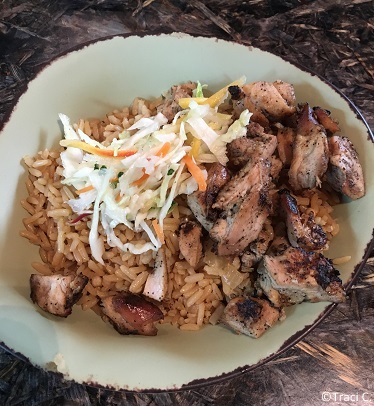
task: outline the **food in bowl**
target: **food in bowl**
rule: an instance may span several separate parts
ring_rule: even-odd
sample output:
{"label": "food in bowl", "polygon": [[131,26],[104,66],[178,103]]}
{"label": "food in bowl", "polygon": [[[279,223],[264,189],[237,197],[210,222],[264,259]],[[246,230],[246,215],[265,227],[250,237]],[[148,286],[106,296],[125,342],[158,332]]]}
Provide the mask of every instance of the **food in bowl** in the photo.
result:
{"label": "food in bowl", "polygon": [[266,330],[284,317],[283,308],[306,301],[343,301],[345,297],[339,273],[323,253],[340,227],[332,217],[333,205],[339,202],[342,194],[356,200],[365,194],[362,169],[353,146],[346,137],[338,135],[339,127],[328,111],[307,104],[297,105],[293,85],[281,81],[246,83],[242,78],[208,97],[201,83],[187,83],[173,86],[165,95],[153,100],[135,99],[131,106],[110,113],[102,120],[82,120],[72,126],[67,116],[60,114],[65,136],[60,149],[40,151],[35,157],[24,157],[29,173],[27,184],[28,197],[21,203],[31,216],[24,219],[25,228],[21,234],[40,247],[41,262],[31,264],[38,273],[30,277],[31,299],[43,309],[57,316],[67,317],[76,303],[86,310],[91,309],[122,334],[157,335],[157,323],[170,323],[184,330],[197,330],[207,323],[223,323],[235,331],[259,338]]}

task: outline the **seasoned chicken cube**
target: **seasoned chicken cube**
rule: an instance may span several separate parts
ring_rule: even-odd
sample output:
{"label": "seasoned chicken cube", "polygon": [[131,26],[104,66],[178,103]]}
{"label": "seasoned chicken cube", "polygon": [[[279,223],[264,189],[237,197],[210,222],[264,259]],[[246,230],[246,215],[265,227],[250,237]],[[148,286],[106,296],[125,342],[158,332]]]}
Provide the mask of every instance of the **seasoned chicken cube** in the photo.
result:
{"label": "seasoned chicken cube", "polygon": [[167,118],[169,122],[173,119],[177,112],[181,109],[178,103],[179,99],[184,98],[192,97],[192,93],[195,88],[197,84],[190,82],[179,85],[173,86],[167,94],[165,101],[161,105],[157,107],[157,112],[163,114]]}
{"label": "seasoned chicken cube", "polygon": [[248,195],[250,191],[255,185],[266,186],[269,182],[270,170],[269,161],[260,159],[255,162],[249,162],[237,173],[233,176],[231,180],[224,185],[218,193],[214,204],[212,205],[213,209],[226,210],[232,207]]}
{"label": "seasoned chicken cube", "polygon": [[248,247],[243,252],[240,257],[242,269],[248,269],[252,268],[259,263],[263,256],[266,252],[270,244],[274,237],[274,231],[272,226],[269,222],[265,223],[256,240],[250,243]]}
{"label": "seasoned chicken cube", "polygon": [[209,212],[206,200],[206,193],[204,192],[196,191],[187,196],[187,203],[195,217],[204,228],[208,231],[213,227],[214,221],[213,219],[208,218],[208,212]]}
{"label": "seasoned chicken cube", "polygon": [[272,82],[259,81],[250,84],[244,85],[242,89],[246,96],[254,105],[258,109],[262,111],[267,118],[272,121],[278,121],[282,119],[286,116],[292,115],[296,110],[296,101],[293,86],[290,84],[280,81]]}
{"label": "seasoned chicken cube", "polygon": [[249,298],[239,297],[235,297],[228,302],[221,317],[220,322],[224,324],[239,334],[244,334],[254,338],[257,338],[264,334],[266,330],[277,322],[280,316],[280,311],[269,304],[268,300],[251,297]]}
{"label": "seasoned chicken cube", "polygon": [[348,138],[335,135],[329,139],[330,159],[329,167],[326,176],[328,182],[334,190],[342,193],[352,199],[358,199],[364,196],[365,192],[365,185],[362,168],[356,151],[352,143],[348,139]]}
{"label": "seasoned chicken cube", "polygon": [[320,225],[316,224],[313,212],[309,214],[300,214],[296,200],[286,188],[279,191],[280,197],[280,201],[283,213],[286,219],[287,231],[288,237],[290,242],[293,247],[299,247],[311,250],[321,250],[327,245],[327,236]]}
{"label": "seasoned chicken cube", "polygon": [[56,316],[65,317],[69,316],[72,312],[73,305],[79,300],[82,295],[82,291],[88,282],[88,278],[83,275],[70,275],[66,276],[58,274],[52,275],[46,275],[32,274],[30,278],[31,295],[30,296],[33,302],[37,304],[43,310]]}
{"label": "seasoned chicken cube", "polygon": [[229,86],[228,90],[231,96],[233,107],[234,117],[239,119],[240,114],[247,108],[252,114],[251,118],[251,122],[260,124],[264,128],[269,128],[269,121],[267,117],[263,113],[255,104],[250,98],[246,96],[242,89],[238,86]]}
{"label": "seasoned chicken cube", "polygon": [[323,176],[327,169],[329,158],[329,151],[325,129],[314,119],[312,111],[308,104],[305,104],[302,109],[298,120],[297,133],[293,149],[293,156],[289,172],[289,182],[294,191],[305,189],[311,189],[319,185]]}
{"label": "seasoned chicken cube", "polygon": [[292,161],[293,155],[293,146],[295,139],[296,135],[296,131],[292,128],[288,127],[282,127],[278,128],[277,135],[277,148],[279,157],[283,164],[287,167],[289,167]]}
{"label": "seasoned chicken cube", "polygon": [[116,331],[121,334],[126,335],[130,334],[152,336],[157,335],[157,330],[155,323],[163,318],[163,314],[159,307],[142,297],[128,292],[122,292],[113,296],[109,296],[102,299],[103,311],[103,320],[112,324]]}
{"label": "seasoned chicken cube", "polygon": [[257,162],[260,158],[263,159],[270,158],[277,146],[277,140],[275,136],[271,134],[267,134],[264,132],[264,128],[257,123],[251,122],[247,127],[247,132],[246,136],[238,138],[227,145],[227,153],[230,164],[240,167],[244,166],[248,162]]}
{"label": "seasoned chicken cube", "polygon": [[294,113],[296,110],[296,98],[294,88],[292,84],[285,82],[281,80],[277,80],[273,82],[274,86],[285,101],[289,107],[291,107]]}
{"label": "seasoned chicken cube", "polygon": [[268,185],[270,181],[270,167],[264,161],[260,161],[253,166],[247,164],[220,192],[213,207],[223,210],[219,217],[210,231],[210,235],[217,244],[217,251],[218,255],[236,255],[244,250],[252,241],[256,240],[271,210],[271,201],[269,197]]}
{"label": "seasoned chicken cube", "polygon": [[261,288],[270,301],[277,307],[287,306],[303,302],[304,301],[317,302],[321,301],[340,302],[345,301],[345,295],[339,273],[333,266],[330,260],[319,253],[307,251],[301,248],[288,247],[286,250],[281,243],[282,249],[274,255],[265,255],[258,268],[259,278],[259,284]]}
{"label": "seasoned chicken cube", "polygon": [[207,185],[205,193],[205,198],[207,206],[207,216],[209,216],[209,211],[213,204],[219,192],[231,179],[231,175],[228,169],[224,166],[219,163],[215,163],[208,169],[207,180]]}
{"label": "seasoned chicken cube", "polygon": [[179,231],[179,245],[180,251],[183,256],[189,264],[194,268],[196,267],[202,258],[203,254],[203,249],[201,240],[202,236],[202,229],[200,225],[194,221],[188,221],[181,224]]}
{"label": "seasoned chicken cube", "polygon": [[165,297],[167,291],[168,283],[168,267],[166,253],[164,247],[161,247],[156,253],[153,272],[151,272],[147,278],[143,291],[144,295],[150,298],[158,301],[162,301]]}
{"label": "seasoned chicken cube", "polygon": [[275,182],[279,179],[281,172],[283,168],[283,164],[282,161],[274,156],[272,156],[268,162],[270,166],[270,177],[272,178],[273,182]]}
{"label": "seasoned chicken cube", "polygon": [[331,117],[330,112],[320,107],[314,107],[313,110],[314,114],[316,117],[319,123],[325,128],[327,132],[331,135],[339,131],[340,131],[340,129],[338,123]]}

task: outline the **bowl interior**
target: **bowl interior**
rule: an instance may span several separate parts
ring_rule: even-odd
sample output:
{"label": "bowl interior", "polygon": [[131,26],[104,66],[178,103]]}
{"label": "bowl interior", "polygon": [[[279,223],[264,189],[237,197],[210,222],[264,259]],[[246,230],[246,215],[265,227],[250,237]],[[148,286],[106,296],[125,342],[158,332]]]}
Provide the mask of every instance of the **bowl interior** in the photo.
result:
{"label": "bowl interior", "polygon": [[298,101],[322,106],[330,110],[340,123],[344,134],[350,137],[358,151],[364,168],[367,193],[363,199],[338,206],[335,213],[342,229],[331,245],[328,257],[352,255],[351,261],[339,267],[344,282],[348,281],[355,267],[361,260],[373,233],[374,169],[373,146],[364,123],[358,118],[345,99],[320,79],[267,52],[223,41],[177,34],[173,35],[117,37],[92,44],[59,58],[41,71],[21,97],[0,136],[1,171],[0,184],[2,207],[0,216],[0,341],[30,359],[34,364],[47,368],[55,367],[71,379],[133,390],[176,389],[195,380],[213,379],[238,369],[253,365],[274,353],[293,335],[314,323],[328,303],[303,304],[289,308],[287,320],[278,324],[257,340],[234,334],[221,326],[209,326],[198,332],[183,332],[167,326],[160,327],[158,337],[121,336],[103,322],[92,312],[84,312],[76,307],[69,319],[61,320],[40,312],[29,300],[29,276],[32,271],[30,263],[38,259],[38,249],[19,236],[25,214],[18,202],[26,195],[25,185],[26,175],[21,161],[23,156],[57,145],[61,132],[58,122],[58,113],[63,112],[75,120],[84,117],[101,117],[113,109],[127,105],[137,96],[146,98],[158,96],[173,84],[191,80],[209,84],[213,91],[245,74],[247,81],[283,79],[294,84]]}

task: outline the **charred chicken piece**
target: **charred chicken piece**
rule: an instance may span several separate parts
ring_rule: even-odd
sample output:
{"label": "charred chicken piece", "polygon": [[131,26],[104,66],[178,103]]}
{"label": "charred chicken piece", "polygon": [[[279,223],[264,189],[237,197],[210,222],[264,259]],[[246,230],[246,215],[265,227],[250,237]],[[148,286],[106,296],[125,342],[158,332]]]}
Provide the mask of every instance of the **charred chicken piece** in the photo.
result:
{"label": "charred chicken piece", "polygon": [[31,274],[30,279],[31,294],[30,296],[32,301],[45,311],[51,314],[61,317],[66,317],[71,314],[73,305],[79,300],[82,295],[82,291],[88,282],[88,278],[83,275],[70,275],[66,276],[58,274],[52,275],[47,275]]}
{"label": "charred chicken piece", "polygon": [[283,127],[278,129],[277,134],[277,148],[279,157],[283,164],[288,168],[291,164],[293,156],[293,146],[296,136],[296,132],[293,128],[287,127]]}
{"label": "charred chicken piece", "polygon": [[228,87],[228,91],[230,94],[232,100],[235,101],[242,100],[245,96],[245,94],[241,88],[240,86],[234,85],[235,86],[230,86]]}
{"label": "charred chicken piece", "polygon": [[213,225],[215,217],[214,213],[212,210],[212,205],[215,200],[218,193],[225,184],[229,181],[231,177],[230,173],[226,167],[218,163],[214,163],[208,170],[207,183],[207,187],[205,192],[201,192],[197,191],[187,196],[187,202],[195,217],[204,228],[209,231]]}
{"label": "charred chicken piece", "polygon": [[270,134],[266,134],[263,127],[257,123],[251,122],[247,127],[247,135],[234,140],[227,145],[227,153],[230,163],[235,166],[240,168],[249,162],[255,162],[261,158],[270,158],[277,146],[277,140],[275,136]]}
{"label": "charred chicken piece", "polygon": [[316,224],[314,216],[312,212],[309,214],[300,214],[297,204],[297,200],[291,195],[290,191],[286,189],[279,190],[282,211],[286,219],[288,239],[293,247],[299,247],[311,250],[320,250],[324,248],[327,242],[327,236],[320,225]]}
{"label": "charred chicken piece", "polygon": [[299,117],[297,129],[297,134],[293,149],[293,156],[289,173],[289,182],[292,188],[296,191],[303,189],[311,189],[320,184],[321,180],[327,169],[329,157],[329,153],[326,133],[324,128],[315,120],[312,110],[308,104],[304,104]]}
{"label": "charred chicken piece", "polygon": [[117,332],[124,335],[141,335],[152,336],[157,335],[157,330],[155,323],[163,318],[163,314],[159,307],[147,300],[141,296],[127,292],[121,292],[121,293],[102,299],[103,311],[103,320],[111,323]]}
{"label": "charred chicken piece", "polygon": [[233,107],[234,117],[238,118],[243,111],[247,109],[252,113],[251,120],[252,123],[257,123],[264,128],[269,128],[269,121],[265,115],[261,111],[245,94],[242,89],[238,86],[229,86],[228,90],[231,96]]}
{"label": "charred chicken piece", "polygon": [[265,299],[253,298],[235,297],[228,302],[221,317],[221,322],[239,334],[244,334],[254,338],[257,338],[264,334],[266,330],[277,322],[280,316],[279,310],[271,306],[269,302]]}
{"label": "charred chicken piece", "polygon": [[166,96],[165,102],[160,105],[157,109],[157,113],[162,113],[167,118],[169,122],[173,119],[176,114],[180,109],[180,107],[178,103],[179,99],[184,98],[192,97],[192,91],[196,88],[196,84],[192,82],[188,82],[183,84],[174,86],[172,87]]}
{"label": "charred chicken piece", "polygon": [[259,277],[258,282],[261,288],[270,301],[277,307],[287,306],[300,303],[304,301],[315,302],[323,301],[338,302],[343,302],[345,299],[345,294],[342,286],[342,282],[339,277],[339,273],[333,266],[330,260],[319,253],[307,251],[301,248],[289,247],[283,251],[284,245],[277,255],[265,255],[258,269]]}
{"label": "charred chicken piece", "polygon": [[197,191],[187,196],[187,203],[195,217],[202,226],[208,231],[213,227],[214,220],[208,217],[209,212],[208,207],[206,200],[206,193],[204,192]]}
{"label": "charred chicken piece", "polygon": [[229,181],[231,179],[231,175],[227,168],[219,163],[215,163],[208,169],[207,181],[207,185],[205,193],[205,198],[208,211],[206,215],[209,215],[209,211],[211,208],[219,192]]}
{"label": "charred chicken piece", "polygon": [[224,212],[221,216],[214,224],[210,231],[210,235],[215,242],[218,255],[236,255],[242,252],[252,241],[256,240],[271,210],[271,203],[268,197],[268,191],[264,188],[255,186],[251,191],[248,197],[238,204],[238,206]]}
{"label": "charred chicken piece", "polygon": [[179,245],[180,251],[183,256],[189,264],[194,268],[198,265],[203,255],[203,249],[201,240],[202,234],[202,229],[200,225],[194,221],[188,221],[180,225],[179,234]]}
{"label": "charred chicken piece", "polygon": [[283,168],[283,164],[282,164],[281,160],[274,156],[272,156],[268,161],[270,165],[270,175],[271,179],[275,182],[279,179],[281,172]]}
{"label": "charred chicken piece", "polygon": [[270,173],[270,168],[266,161],[261,160],[254,165],[248,164],[220,191],[213,207],[222,210],[221,214],[214,224],[210,231],[210,235],[217,244],[217,251],[218,255],[236,255],[244,250],[252,241],[256,240],[271,210],[271,201],[269,195]]}
{"label": "charred chicken piece", "polygon": [[331,117],[331,112],[320,107],[315,107],[313,108],[314,114],[320,124],[325,128],[329,135],[332,135],[340,130],[338,123]]}
{"label": "charred chicken piece", "polygon": [[272,82],[259,81],[250,84],[244,85],[242,89],[245,94],[245,100],[244,104],[251,112],[251,103],[258,110],[259,110],[271,121],[280,121],[286,116],[292,115],[296,110],[296,101],[293,86],[290,84],[280,81]]}
{"label": "charred chicken piece", "polygon": [[270,175],[271,161],[259,159],[254,162],[249,162],[238,172],[232,177],[232,179],[223,186],[217,195],[214,203],[212,206],[213,209],[223,210],[228,209],[235,205],[237,205],[242,199],[248,195],[250,191],[256,184],[259,186],[267,186],[270,181]]}
{"label": "charred chicken piece", "polygon": [[288,239],[285,236],[279,235],[274,238],[274,239],[271,243],[268,250],[266,254],[270,256],[278,256],[283,254],[290,246]]}
{"label": "charred chicken piece", "polygon": [[352,199],[359,199],[365,195],[365,185],[362,168],[356,151],[352,143],[345,137],[335,135],[329,139],[330,161],[326,177],[328,182],[333,189],[347,196]]}
{"label": "charred chicken piece", "polygon": [[243,268],[246,269],[252,268],[258,264],[268,249],[270,244],[274,237],[274,232],[273,228],[270,223],[265,223],[256,240],[249,244],[249,245],[245,250],[240,257],[241,263]]}
{"label": "charred chicken piece", "polygon": [[[296,98],[294,89],[293,85],[288,83],[281,80],[277,80],[273,82],[274,86],[285,101],[288,106],[291,107],[293,114],[296,110]],[[287,116],[290,114],[286,114]]]}

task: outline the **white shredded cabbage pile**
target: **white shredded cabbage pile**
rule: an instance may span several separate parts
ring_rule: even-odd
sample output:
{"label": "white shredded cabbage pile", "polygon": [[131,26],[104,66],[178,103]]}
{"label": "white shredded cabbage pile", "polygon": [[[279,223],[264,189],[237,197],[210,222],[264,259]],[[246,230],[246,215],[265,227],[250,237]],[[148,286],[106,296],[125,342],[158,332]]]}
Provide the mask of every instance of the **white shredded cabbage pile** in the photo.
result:
{"label": "white shredded cabbage pile", "polygon": [[[173,204],[175,198],[181,194],[190,194],[199,189],[204,190],[203,184],[208,174],[203,163],[219,162],[223,165],[227,164],[226,145],[233,140],[246,134],[246,130],[251,114],[245,109],[239,119],[234,121],[231,115],[219,113],[218,108],[228,95],[227,89],[221,89],[220,100],[213,106],[211,100],[203,97],[202,91],[204,86],[198,85],[198,94],[188,102],[188,107],[178,112],[170,124],[161,112],[152,117],[140,119],[122,133],[107,146],[95,141],[80,130],[75,131],[68,117],[63,114],[58,115],[63,125],[65,139],[59,143],[66,148],[61,154],[63,168],[64,184],[74,187],[78,197],[67,202],[76,214],[91,213],[89,241],[93,257],[99,262],[103,263],[104,244],[98,233],[98,225],[102,225],[109,245],[136,254],[140,254],[149,250],[157,251],[163,243],[163,222]],[[136,232],[146,232],[149,241],[141,244],[131,243],[122,243],[115,233],[115,227],[122,223]],[[188,165],[187,158],[192,162],[195,170]],[[196,168],[200,175],[196,177]]]}

